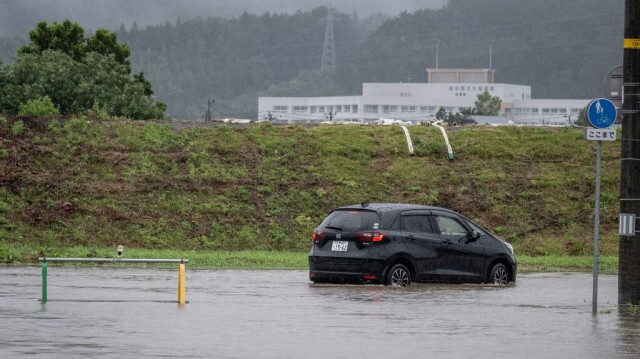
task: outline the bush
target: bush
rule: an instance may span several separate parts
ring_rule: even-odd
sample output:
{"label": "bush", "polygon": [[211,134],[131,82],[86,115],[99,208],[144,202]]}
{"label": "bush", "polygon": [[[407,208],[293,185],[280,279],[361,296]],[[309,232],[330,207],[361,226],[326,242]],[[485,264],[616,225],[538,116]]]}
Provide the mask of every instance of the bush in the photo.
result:
{"label": "bush", "polygon": [[21,116],[39,116],[37,117],[54,116],[59,115],[59,111],[48,96],[45,97],[29,100],[25,103],[20,103],[18,114]]}
{"label": "bush", "polygon": [[17,120],[12,126],[11,131],[14,136],[17,136],[23,132],[24,128],[24,122],[20,120]]}

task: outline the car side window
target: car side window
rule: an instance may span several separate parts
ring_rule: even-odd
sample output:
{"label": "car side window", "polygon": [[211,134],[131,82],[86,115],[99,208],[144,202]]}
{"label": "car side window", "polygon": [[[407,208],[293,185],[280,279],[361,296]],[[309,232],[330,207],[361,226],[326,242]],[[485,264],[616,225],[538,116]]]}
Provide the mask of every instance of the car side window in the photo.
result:
{"label": "car side window", "polygon": [[401,215],[402,221],[402,230],[413,232],[429,233],[433,233],[433,230],[430,224],[429,217],[426,215]]}
{"label": "car side window", "polygon": [[452,217],[445,216],[439,215],[435,216],[441,234],[446,235],[458,236],[459,235],[467,235],[467,229],[459,221]]}
{"label": "car side window", "polygon": [[486,234],[486,232],[481,228],[474,223],[469,221],[466,221],[467,225],[473,229],[471,230],[474,230],[478,232],[481,236]]}

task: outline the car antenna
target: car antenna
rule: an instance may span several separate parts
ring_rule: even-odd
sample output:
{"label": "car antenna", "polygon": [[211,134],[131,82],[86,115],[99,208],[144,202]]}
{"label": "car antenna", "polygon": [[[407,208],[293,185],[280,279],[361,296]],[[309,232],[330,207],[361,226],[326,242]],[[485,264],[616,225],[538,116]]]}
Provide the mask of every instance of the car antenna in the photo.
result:
{"label": "car antenna", "polygon": [[362,201],[364,202],[361,202],[361,205],[363,208],[368,206],[370,204],[366,201]]}

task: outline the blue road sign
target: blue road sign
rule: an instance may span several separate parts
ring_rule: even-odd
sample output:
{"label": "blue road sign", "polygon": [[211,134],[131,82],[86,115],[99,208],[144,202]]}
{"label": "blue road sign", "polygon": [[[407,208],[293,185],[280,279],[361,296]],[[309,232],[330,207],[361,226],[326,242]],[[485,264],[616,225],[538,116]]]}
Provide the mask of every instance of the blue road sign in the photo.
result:
{"label": "blue road sign", "polygon": [[615,106],[610,100],[602,98],[594,100],[589,104],[587,111],[587,117],[589,121],[593,127],[601,129],[606,128],[612,125],[615,120],[617,115],[617,111]]}

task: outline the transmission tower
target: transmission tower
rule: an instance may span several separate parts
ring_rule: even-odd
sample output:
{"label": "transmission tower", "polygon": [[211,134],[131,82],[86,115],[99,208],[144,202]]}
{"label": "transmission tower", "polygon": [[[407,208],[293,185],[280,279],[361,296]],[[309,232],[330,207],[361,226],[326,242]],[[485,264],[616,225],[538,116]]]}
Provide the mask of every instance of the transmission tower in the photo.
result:
{"label": "transmission tower", "polygon": [[333,9],[329,6],[328,13],[323,52],[321,67],[321,70],[332,69],[332,70],[336,68],[336,57],[334,36],[333,29]]}

